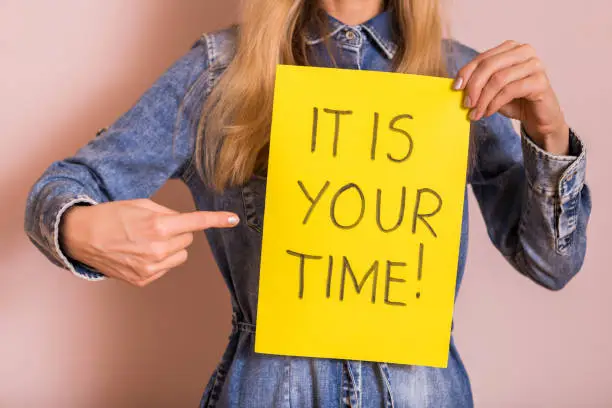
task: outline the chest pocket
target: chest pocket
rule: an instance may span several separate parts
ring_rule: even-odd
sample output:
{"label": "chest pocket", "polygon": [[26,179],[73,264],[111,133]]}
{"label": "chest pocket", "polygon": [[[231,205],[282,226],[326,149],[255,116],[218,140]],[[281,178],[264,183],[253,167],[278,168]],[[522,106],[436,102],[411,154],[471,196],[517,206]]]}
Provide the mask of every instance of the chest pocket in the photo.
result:
{"label": "chest pocket", "polygon": [[267,178],[259,175],[254,175],[242,188],[242,199],[244,207],[245,217],[248,227],[260,234],[263,232],[263,219],[265,204],[265,199]]}

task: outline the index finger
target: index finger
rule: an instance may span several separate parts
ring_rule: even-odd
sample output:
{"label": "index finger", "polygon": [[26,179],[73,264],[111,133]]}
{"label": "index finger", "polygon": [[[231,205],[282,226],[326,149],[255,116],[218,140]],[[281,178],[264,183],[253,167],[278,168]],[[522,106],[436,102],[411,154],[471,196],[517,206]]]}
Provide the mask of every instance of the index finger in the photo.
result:
{"label": "index finger", "polygon": [[459,70],[456,76],[456,80],[454,86],[455,90],[459,90],[464,89],[471,76],[482,60],[512,49],[521,45],[514,41],[507,41],[497,46],[479,54]]}
{"label": "index finger", "polygon": [[235,213],[224,212],[196,211],[188,213],[161,215],[160,223],[164,232],[169,236],[173,236],[190,232],[195,232],[212,228],[230,228],[236,226],[239,221],[239,217]]}

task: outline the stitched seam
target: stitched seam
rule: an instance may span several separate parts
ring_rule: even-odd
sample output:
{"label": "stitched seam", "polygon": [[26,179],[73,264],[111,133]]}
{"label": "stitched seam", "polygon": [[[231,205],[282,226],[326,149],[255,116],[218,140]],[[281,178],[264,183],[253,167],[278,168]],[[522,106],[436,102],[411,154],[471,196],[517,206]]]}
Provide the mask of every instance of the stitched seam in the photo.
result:
{"label": "stitched seam", "polygon": [[[586,148],[581,141],[581,153],[569,167],[563,172],[561,176],[560,181],[558,188],[558,193],[560,198],[563,199],[564,197],[561,193],[562,185],[567,179],[578,175],[579,167],[581,166],[585,166],[586,156]],[[581,174],[581,178],[571,191],[565,193],[570,196],[568,200],[572,198],[575,194],[579,194],[582,190],[585,183],[585,179]]]}
{"label": "stitched seam", "polygon": [[335,35],[340,31],[347,27],[344,25],[339,25],[338,27],[325,35],[326,36],[316,38],[314,39],[310,39],[306,36],[304,36],[305,40],[306,45],[314,45],[318,44],[322,42],[326,39],[331,37]]}
{"label": "stitched seam", "polygon": [[363,391],[362,393],[363,374],[363,370],[362,363],[360,360],[358,363],[359,367],[358,388],[358,399],[357,404],[358,402],[358,407],[362,407],[362,399]]}
{"label": "stitched seam", "polygon": [[214,80],[213,79],[212,71],[215,69],[214,64],[216,64],[216,58],[214,42],[211,35],[206,34],[205,38],[207,46],[207,50],[209,59],[208,73],[209,72],[208,79],[208,83],[207,94],[212,90]]}
{"label": "stitched seam", "polygon": [[219,400],[221,391],[225,383],[228,372],[225,367],[226,363],[225,359],[222,356],[222,360],[217,366],[215,373],[215,378],[210,393],[208,404],[207,408],[214,408],[217,404]]}
{"label": "stitched seam", "polygon": [[[521,125],[521,135],[524,139],[530,149],[537,155],[541,155],[550,160],[557,161],[562,161],[571,162],[576,160],[576,156],[556,155],[552,154],[545,150],[538,147],[535,143],[527,134],[524,128]],[[584,153],[584,149],[581,154]]]}
{"label": "stitched seam", "polygon": [[[202,74],[207,76],[206,80],[207,86],[205,93],[206,99],[210,94],[213,86],[212,73],[212,66],[215,62],[214,46],[214,42],[211,35],[205,33],[201,35],[201,40],[205,42],[206,46],[207,62],[207,67],[204,73]],[[194,166],[195,158],[193,153],[181,175],[181,178],[185,184],[188,184],[194,176],[198,173]],[[194,144],[194,152],[197,147]],[[197,141],[197,134],[196,139]]]}
{"label": "stitched seam", "polygon": [[[578,202],[574,203],[571,209],[573,213],[572,217],[567,217],[567,222],[569,223],[571,218],[573,220],[572,225],[568,225],[568,231],[565,235],[561,236],[561,217],[563,213],[562,203],[560,199],[555,199],[554,216],[555,217],[554,222],[554,244],[556,252],[562,255],[566,255],[571,247],[573,246],[574,236],[577,229],[577,223],[578,213],[577,208],[580,204]],[[567,241],[565,247],[561,248],[561,241]],[[577,201],[578,197],[572,198]]]}
{"label": "stitched seam", "polygon": [[214,405],[215,407],[217,401],[213,397],[213,393],[214,391],[217,387],[219,382],[218,380],[219,374],[220,364],[215,368],[214,375],[214,379],[209,392],[208,399],[205,408],[214,408]]}
{"label": "stitched seam", "polygon": [[62,216],[71,207],[78,203],[87,203],[92,205],[96,205],[99,203],[85,195],[80,195],[64,204],[57,213],[53,229],[53,240],[54,248],[58,257],[66,268],[76,276],[89,281],[102,281],[108,278],[104,276],[98,277],[87,275],[79,273],[61,250],[59,242],[59,228]]}
{"label": "stitched seam", "polygon": [[[559,161],[568,163],[572,162],[561,174],[556,186],[554,186],[550,189],[542,187],[535,187],[528,177],[529,184],[534,190],[546,195],[557,195],[562,198],[561,192],[564,181],[576,174],[580,165],[581,167],[586,159],[586,148],[580,139],[578,139],[581,149],[580,155],[576,157],[572,156],[557,156],[538,148],[536,144],[529,138],[523,128],[521,126],[521,133],[522,145],[524,146],[537,157],[545,160],[546,161]],[[585,179],[581,177],[581,180],[576,184],[572,190],[566,193],[571,195],[575,192],[577,193],[581,191],[585,183]]]}
{"label": "stitched seam", "polygon": [[[190,179],[192,175],[186,173],[192,173],[192,170],[194,158],[194,154],[191,154],[189,158],[182,164],[178,170],[178,177],[182,180],[187,184],[188,179]],[[196,75],[196,79],[192,79],[196,70],[197,62],[192,69],[190,74],[186,82],[186,93],[184,94],[182,102],[184,102],[185,98],[189,93],[192,89],[192,87],[196,86],[199,79],[199,75]],[[175,123],[175,129],[178,129],[180,133],[181,121],[185,118],[181,116],[184,114],[184,109],[182,113],[180,118],[177,112],[177,117]],[[208,64],[209,55],[208,54],[208,44],[206,48],[206,52],[207,64]],[[174,154],[175,141],[173,138],[173,156]],[[206,89],[206,94],[208,94],[210,90]],[[202,40],[204,36],[200,36],[200,41]],[[191,131],[190,130],[189,124],[187,132]],[[208,65],[205,70],[208,71]],[[183,105],[179,105],[179,108]],[[195,150],[195,144],[194,146],[194,152]],[[197,140],[197,134],[196,137]]]}
{"label": "stitched seam", "polygon": [[358,404],[358,396],[357,383],[355,379],[351,365],[349,361],[346,361],[347,372],[348,372],[350,382],[349,385],[349,391],[348,396],[350,405],[352,406],[352,399],[355,398],[355,400]]}
{"label": "stitched seam", "polygon": [[561,241],[560,232],[560,226],[561,208],[560,204],[556,198],[555,198],[553,202],[553,224],[554,230],[553,235],[555,252],[562,255],[565,251],[560,248],[560,239]]}
{"label": "stitched seam", "polygon": [[359,43],[359,47],[357,49],[357,67],[360,71],[361,69],[361,57],[362,59],[361,50],[361,46],[363,43],[363,34],[361,34],[362,38],[361,36]]}
{"label": "stitched seam", "polygon": [[203,36],[206,44],[207,46],[207,53],[209,60],[209,70],[213,67],[216,62],[216,56],[214,42],[211,34],[204,34]]}
{"label": "stitched seam", "polygon": [[380,370],[387,389],[390,406],[392,408],[394,408],[394,403],[391,386],[390,380],[389,375],[390,377],[390,373],[388,369],[388,365],[385,363],[378,363],[379,368]]}
{"label": "stitched seam", "polygon": [[292,407],[291,398],[291,392],[292,388],[291,386],[292,382],[291,373],[291,357],[285,357],[285,365],[284,370],[286,379],[285,380],[285,401],[288,407],[290,408]]}
{"label": "stitched seam", "polygon": [[[242,200],[245,217],[247,222],[247,226],[259,234],[263,234],[263,228],[257,225],[251,221],[251,217],[249,216],[251,207],[255,207],[253,203],[247,204],[247,199],[244,194],[254,194],[249,187],[245,185],[240,189],[240,193]],[[257,213],[255,208],[252,208],[252,210],[257,218]],[[248,189],[247,193],[244,189]],[[251,199],[254,197],[250,197]],[[251,201],[253,200],[248,200]]]}
{"label": "stitched seam", "polygon": [[389,59],[395,58],[394,57],[396,50],[395,46],[390,46],[375,30],[371,28],[366,25],[363,25],[362,28],[364,29],[374,37],[385,53]]}

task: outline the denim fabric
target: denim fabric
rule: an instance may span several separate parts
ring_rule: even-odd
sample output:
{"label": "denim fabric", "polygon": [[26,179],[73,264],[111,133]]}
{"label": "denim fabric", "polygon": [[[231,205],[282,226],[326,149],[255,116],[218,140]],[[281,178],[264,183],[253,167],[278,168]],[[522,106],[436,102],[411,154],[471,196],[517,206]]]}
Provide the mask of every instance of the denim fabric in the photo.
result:
{"label": "denim fabric", "polygon": [[[212,251],[230,292],[233,306],[233,329],[226,352],[208,384],[201,402],[201,407],[430,407],[434,408],[469,407],[473,405],[469,380],[454,343],[450,344],[448,369],[363,362],[259,355],[253,351],[266,176],[255,176],[244,185],[227,189],[222,195],[211,192],[195,173],[193,161],[194,143],[193,127],[202,103],[234,55],[236,28],[204,35],[126,112],[72,157],[53,163],[35,184],[27,202],[25,229],[33,242],[52,262],[88,280],[105,279],[101,273],[67,258],[62,252],[58,236],[59,223],[65,210],[76,204],[91,205],[104,202],[149,197],[170,178],[182,179],[190,189],[198,209],[234,211],[244,220],[237,228],[205,231]],[[517,135],[509,120],[497,114],[472,124],[472,133],[477,149],[469,180],[485,220],[491,241],[516,270],[552,291],[562,288],[581,268],[586,248],[586,228],[591,206],[589,192],[585,184],[585,148],[571,131],[571,156],[552,156],[536,146],[526,134]],[[329,17],[329,41],[325,41],[314,32],[305,33],[312,64],[327,66],[333,64],[327,53],[331,49],[336,65],[342,68],[389,71],[398,48],[394,41],[389,13],[384,13],[361,25],[349,27]],[[476,51],[449,39],[442,44],[447,55],[450,76],[476,55]],[[457,290],[464,272],[468,237],[468,208],[466,200],[457,273]]]}

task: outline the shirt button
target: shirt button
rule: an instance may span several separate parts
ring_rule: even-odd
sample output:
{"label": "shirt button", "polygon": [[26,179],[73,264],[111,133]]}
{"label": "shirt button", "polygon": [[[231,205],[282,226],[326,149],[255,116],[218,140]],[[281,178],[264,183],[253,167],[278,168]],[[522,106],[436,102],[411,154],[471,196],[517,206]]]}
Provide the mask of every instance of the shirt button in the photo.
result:
{"label": "shirt button", "polygon": [[345,35],[347,40],[354,40],[355,38],[355,33],[352,31],[347,31]]}

